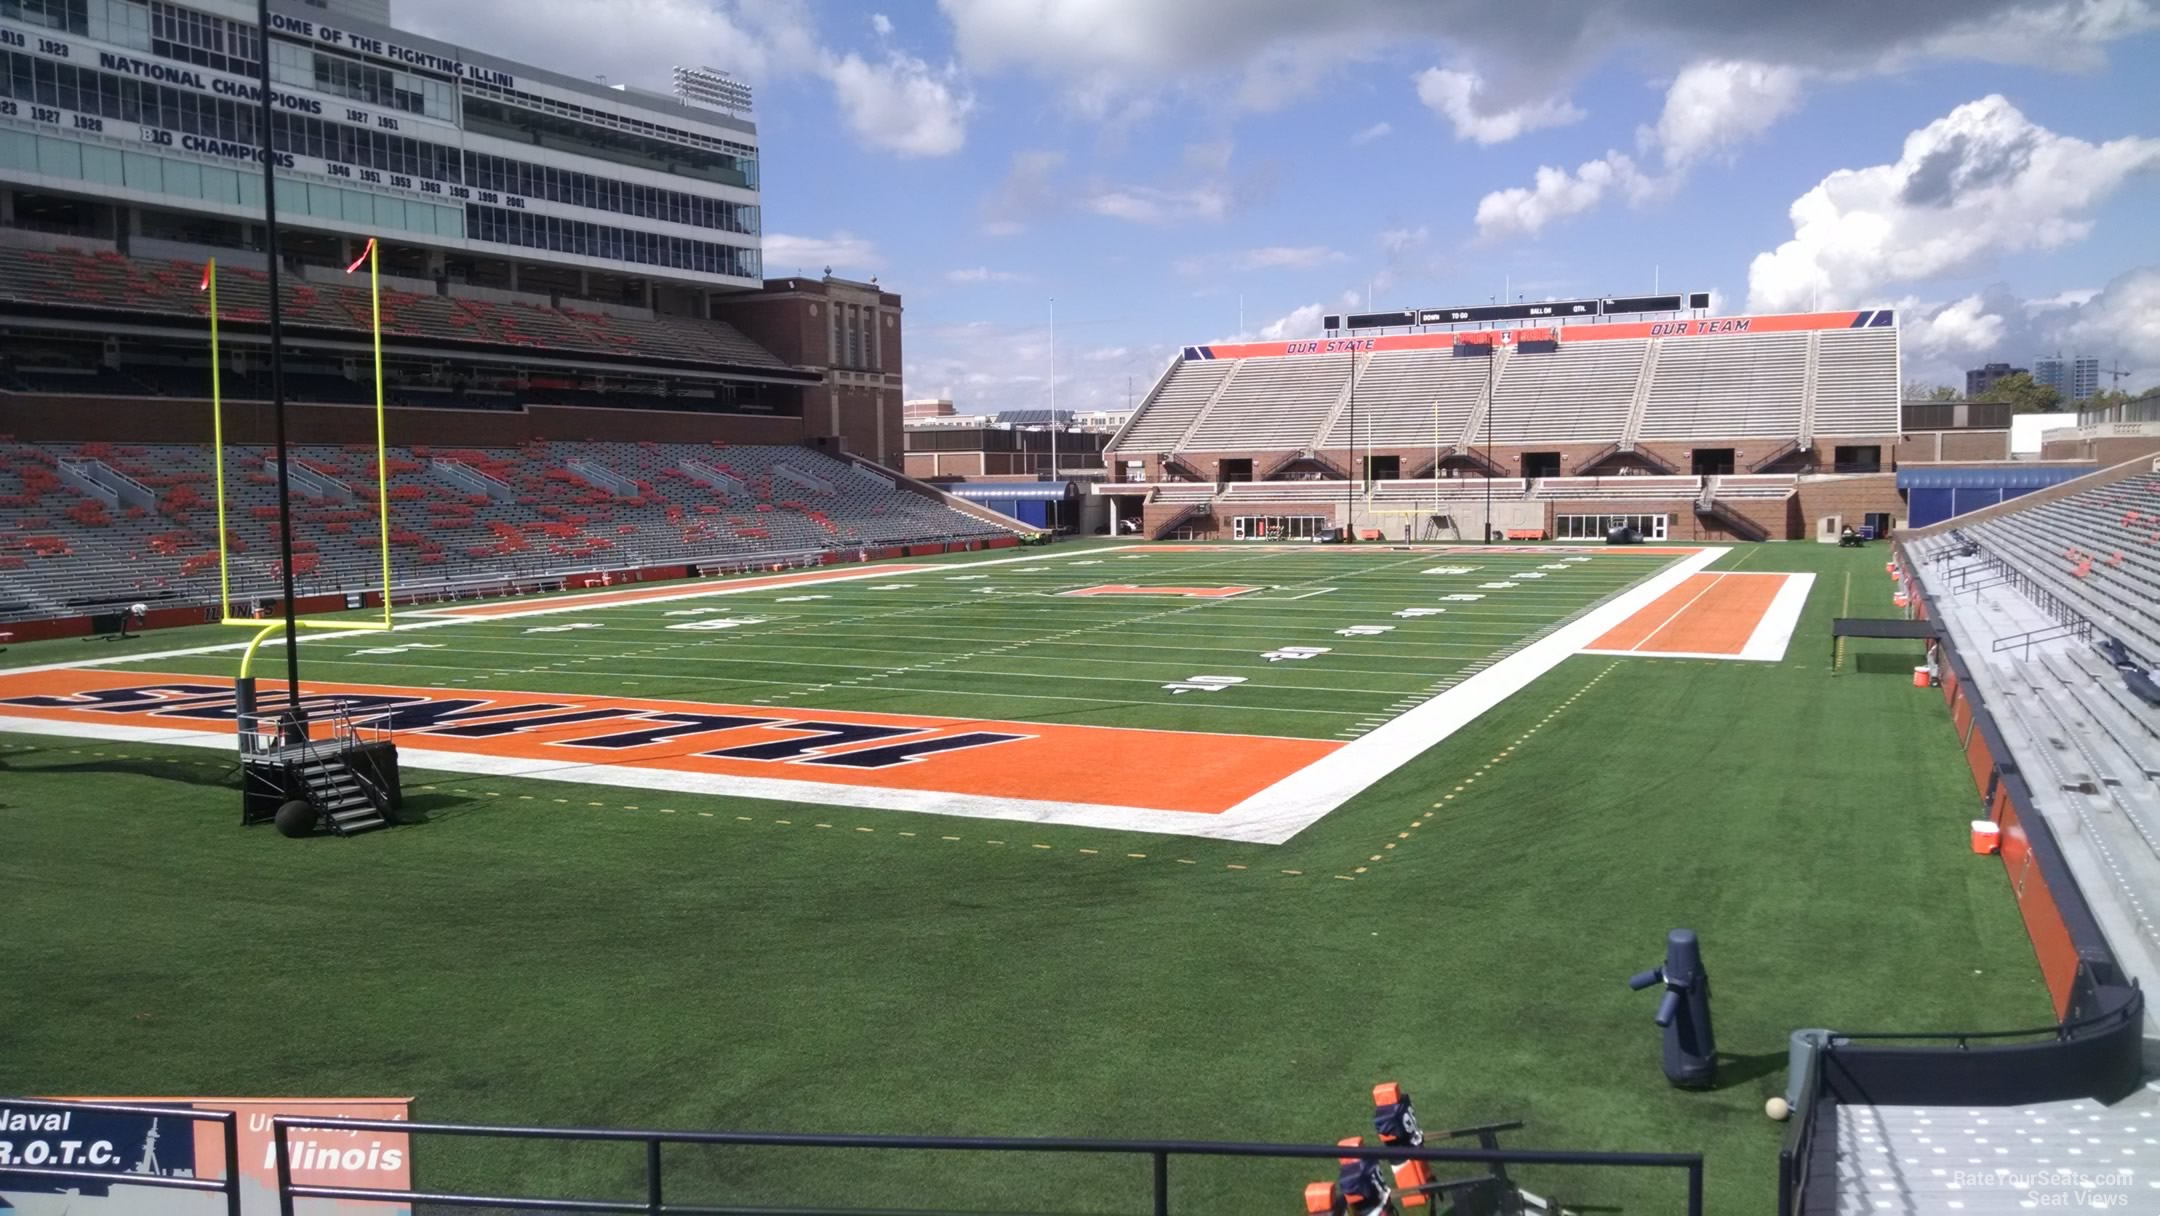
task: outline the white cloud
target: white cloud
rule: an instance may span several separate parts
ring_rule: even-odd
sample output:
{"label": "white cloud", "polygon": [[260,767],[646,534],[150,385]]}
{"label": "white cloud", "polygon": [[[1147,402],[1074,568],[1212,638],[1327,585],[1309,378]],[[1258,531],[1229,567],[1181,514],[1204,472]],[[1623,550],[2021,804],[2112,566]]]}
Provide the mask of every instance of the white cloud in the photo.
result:
{"label": "white cloud", "polygon": [[1240,270],[1285,269],[1309,269],[1333,262],[1343,261],[1345,256],[1342,252],[1323,246],[1271,246],[1247,250],[1237,255],[1233,264]]}
{"label": "white cloud", "polygon": [[797,0],[710,3],[705,0],[625,0],[601,6],[586,0],[459,0],[455,3],[404,4],[399,7],[400,25],[459,45],[482,46],[493,53],[584,77],[604,74],[606,81],[665,89],[670,63],[710,64],[759,84],[816,67],[818,52],[814,24],[806,5]]}
{"label": "white cloud", "polygon": [[1379,235],[1378,242],[1383,251],[1393,258],[1428,244],[1430,234],[1427,226],[1421,225],[1415,228],[1399,228],[1383,230]]}
{"label": "white cloud", "polygon": [[874,32],[881,37],[888,37],[893,33],[894,27],[890,19],[883,13],[873,13],[870,19]]}
{"label": "white cloud", "polygon": [[991,236],[1011,236],[1026,231],[1029,225],[1057,212],[1065,204],[1064,192],[1057,189],[1054,178],[1064,162],[1063,152],[1036,149],[1014,153],[1006,176],[984,204],[986,219],[984,231]]}
{"label": "white cloud", "polygon": [[1563,97],[1550,97],[1493,109],[1482,108],[1480,94],[1486,92],[1486,82],[1474,72],[1430,67],[1413,78],[1420,101],[1435,113],[1448,119],[1458,140],[1469,140],[1484,146],[1505,142],[1532,131],[1577,122],[1586,115]]}
{"label": "white cloud", "polygon": [[1257,334],[1260,339],[1269,341],[1302,338],[1318,336],[1321,331],[1322,305],[1313,303],[1295,309],[1284,316],[1261,327]]}
{"label": "white cloud", "polygon": [[1228,213],[1230,202],[1229,194],[1219,187],[1163,188],[1144,186],[1124,186],[1105,189],[1083,199],[1082,206],[1097,214],[1138,223],[1158,225],[1195,220],[1220,220]]}
{"label": "white cloud", "polygon": [[1030,276],[1017,272],[993,269],[985,266],[947,270],[943,276],[947,281],[955,283],[1008,283],[1029,281]]}
{"label": "white cloud", "polygon": [[2050,296],[2024,300],[2024,308],[2029,313],[2037,313],[2084,305],[2100,294],[2100,288],[2079,288],[2063,290]]}
{"label": "white cloud", "polygon": [[1126,358],[1131,352],[1130,348],[1123,346],[1107,346],[1092,349],[1083,353],[1080,359],[1090,362],[1115,362]]}
{"label": "white cloud", "polygon": [[1709,60],[1688,65],[1669,85],[1658,123],[1637,129],[1637,141],[1643,154],[1660,156],[1666,172],[1655,176],[1618,152],[1583,164],[1572,174],[1561,168],[1541,166],[1532,185],[1490,192],[1480,200],[1476,219],[1480,236],[1490,239],[1533,234],[1547,224],[1597,207],[1617,185],[1630,201],[1638,204],[1679,190],[1696,161],[1725,152],[1767,129],[1798,104],[1805,71],[1751,60]]}
{"label": "white cloud", "polygon": [[871,241],[841,230],[828,237],[814,237],[767,233],[762,239],[763,261],[766,275],[770,277],[791,272],[817,273],[827,266],[842,274],[877,268],[882,264],[882,258]]}
{"label": "white cloud", "polygon": [[2129,137],[2097,145],[2039,127],[1998,94],[1966,104],[1908,136],[1897,162],[1833,172],[1791,205],[1794,238],[1752,260],[1749,308],[1759,311],[1862,304],[1884,287],[1982,268],[2000,253],[2054,248],[2082,239],[2090,231],[2090,212],[2134,174],[2160,167],[2160,139]]}
{"label": "white cloud", "polygon": [[908,158],[946,156],[957,152],[965,145],[967,120],[976,103],[953,65],[933,70],[924,60],[888,48],[882,63],[872,63],[855,53],[827,60],[822,70],[831,83],[836,102],[849,126],[864,142]]}
{"label": "white cloud", "polygon": [[1956,358],[1992,351],[2004,341],[2008,329],[2004,316],[1991,310],[1981,295],[1977,293],[1932,310],[1910,298],[1896,302],[1901,321],[1901,342],[1914,354],[1924,359],[1940,356]]}
{"label": "white cloud", "polygon": [[1879,71],[1922,60],[2033,64],[2056,68],[2090,68],[2109,43],[2155,26],[2152,0],[1817,0],[1809,4],[1677,4],[1667,0],[1630,0],[1513,6],[1502,20],[1466,20],[1464,6],[1423,0],[1377,0],[1321,5],[1285,0],[939,0],[963,62],[974,71],[1022,70],[1061,84],[1083,112],[1097,116],[1115,111],[1123,96],[1189,92],[1245,109],[1269,109],[1354,65],[1409,48],[1439,50],[1480,67],[1509,105],[1559,96],[1601,60],[1651,46],[1666,60],[1764,59],[1824,71]]}
{"label": "white cloud", "polygon": [[2075,307],[2070,318],[2057,334],[2057,347],[2100,357],[2104,367],[2118,361],[2136,373],[2127,383],[2144,388],[2160,377],[2160,266],[2144,266],[2121,274],[2085,304]]}
{"label": "white cloud", "polygon": [[1533,186],[1510,188],[1485,194],[1477,206],[1475,221],[1480,238],[1489,239],[1534,235],[1550,223],[1592,209],[1615,188],[1638,198],[1654,187],[1654,183],[1642,175],[1628,156],[1610,151],[1606,156],[1583,163],[1573,172],[1545,165],[1536,170]]}
{"label": "white cloud", "polygon": [[1257,341],[1275,341],[1315,337],[1322,333],[1321,322],[1325,309],[1321,303],[1312,303],[1295,308],[1283,316],[1262,325],[1257,329],[1211,339],[1214,343],[1227,343]]}
{"label": "white cloud", "polygon": [[1352,135],[1350,141],[1353,146],[1362,146],[1389,135],[1393,129],[1391,123],[1383,120],[1366,127]]}
{"label": "white cloud", "polygon": [[1689,65],[1675,79],[1668,91],[1657,126],[1643,131],[1645,146],[1660,149],[1667,166],[1684,166],[1704,157],[1729,150],[1732,146],[1769,128],[1798,104],[1805,73],[1796,68],[1746,60],[1712,60]]}

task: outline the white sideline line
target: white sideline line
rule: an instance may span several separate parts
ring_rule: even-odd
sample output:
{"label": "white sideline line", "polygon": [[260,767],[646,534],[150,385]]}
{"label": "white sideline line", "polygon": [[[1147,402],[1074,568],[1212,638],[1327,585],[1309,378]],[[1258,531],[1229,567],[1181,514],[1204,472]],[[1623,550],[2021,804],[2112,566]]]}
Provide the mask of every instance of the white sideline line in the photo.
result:
{"label": "white sideline line", "polygon": [[1259,843],[1282,844],[1365,789],[1430,749],[1728,552],[1725,548],[1706,548],[1684,558],[1563,627],[1224,812],[1197,835]]}

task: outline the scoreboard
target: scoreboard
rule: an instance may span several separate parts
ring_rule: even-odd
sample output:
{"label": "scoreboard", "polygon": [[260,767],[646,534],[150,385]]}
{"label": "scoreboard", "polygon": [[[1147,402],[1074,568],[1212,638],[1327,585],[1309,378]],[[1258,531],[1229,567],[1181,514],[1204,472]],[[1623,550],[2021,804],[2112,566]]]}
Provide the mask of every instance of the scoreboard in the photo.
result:
{"label": "scoreboard", "polygon": [[1324,328],[1331,331],[1560,319],[1579,319],[1603,316],[1708,309],[1709,293],[1698,293],[1588,299],[1449,308],[1406,310],[1343,315],[1330,313],[1323,318]]}

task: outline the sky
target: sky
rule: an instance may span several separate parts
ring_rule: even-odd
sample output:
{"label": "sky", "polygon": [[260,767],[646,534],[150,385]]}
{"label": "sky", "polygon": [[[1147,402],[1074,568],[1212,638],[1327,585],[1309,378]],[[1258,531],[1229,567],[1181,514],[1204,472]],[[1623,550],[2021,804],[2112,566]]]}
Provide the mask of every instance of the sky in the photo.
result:
{"label": "sky", "polygon": [[2095,355],[2134,392],[2160,379],[2160,0],[1814,0],[1807,4],[1654,0],[1354,0],[434,0],[393,0],[397,25],[554,69],[664,90],[677,62],[727,70],[756,89],[766,273],[872,277],[903,296],[906,395],[952,398],[962,413],[1048,406],[1115,409],[1145,395],[1182,345],[1229,339],[1317,337],[1326,312],[1706,290],[1720,314],[1895,307],[1902,315],[1905,380],[1962,386],[1962,368],[2060,352]]}

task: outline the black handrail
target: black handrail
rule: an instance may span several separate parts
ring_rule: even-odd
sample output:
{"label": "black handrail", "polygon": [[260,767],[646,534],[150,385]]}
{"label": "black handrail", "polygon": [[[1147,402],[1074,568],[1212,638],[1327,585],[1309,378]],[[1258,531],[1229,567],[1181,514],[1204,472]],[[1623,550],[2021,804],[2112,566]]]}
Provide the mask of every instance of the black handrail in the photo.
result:
{"label": "black handrail", "polygon": [[[2073,1038],[2086,1030],[2141,1015],[2141,1006],[2134,1000],[2083,1018],[2044,1027],[1997,1031],[1935,1032],[1831,1032],[1829,1046],[1844,1041],[1922,1040],[1954,1041],[1962,1046],[1966,1041],[2026,1037],[2051,1037],[2059,1040]],[[2135,990],[2139,985],[2133,977],[2127,986]]]}
{"label": "black handrail", "polygon": [[[660,1148],[666,1144],[987,1152],[1071,1153],[1146,1156],[1151,1161],[1152,1213],[1169,1216],[1169,1159],[1174,1156],[1327,1159],[1351,1158],[1392,1162],[1410,1160],[1490,1165],[1539,1165],[1683,1170],[1686,1180],[1685,1214],[1699,1216],[1703,1213],[1703,1159],[1701,1153],[1669,1153],[1284,1144],[1184,1141],[686,1131],[446,1124],[281,1115],[272,1117],[281,1216],[294,1216],[296,1199],[309,1198],[411,1202],[464,1207],[508,1207],[547,1212],[645,1213],[649,1216],[746,1216],[750,1213],[785,1212],[792,1216],[827,1213],[868,1216],[863,1209],[722,1207],[664,1203]],[[642,1143],[646,1149],[646,1197],[643,1201],[487,1196],[391,1189],[303,1185],[293,1182],[288,1133],[295,1128],[528,1139]]]}
{"label": "black handrail", "polygon": [[118,1103],[83,1102],[25,1098],[0,1098],[0,1104],[15,1110],[40,1110],[56,1112],[87,1112],[185,1119],[192,1123],[209,1122],[218,1124],[222,1130],[223,1178],[215,1179],[144,1174],[126,1170],[93,1170],[13,1164],[0,1166],[0,1174],[70,1181],[121,1182],[134,1186],[224,1194],[226,1216],[241,1216],[241,1195],[236,1113],[229,1111],[205,1111],[173,1106],[142,1106]]}

